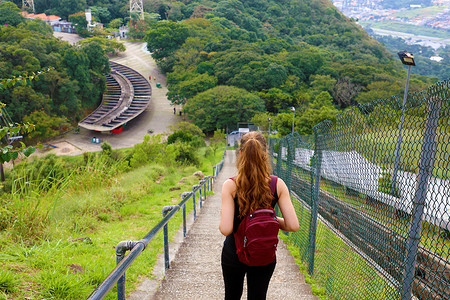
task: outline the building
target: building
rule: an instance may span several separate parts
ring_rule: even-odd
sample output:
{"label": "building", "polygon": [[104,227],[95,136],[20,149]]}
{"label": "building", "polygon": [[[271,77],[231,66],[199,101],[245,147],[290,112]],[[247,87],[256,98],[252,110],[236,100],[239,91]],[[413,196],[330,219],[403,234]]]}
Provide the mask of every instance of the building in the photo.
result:
{"label": "building", "polygon": [[46,23],[52,27],[53,31],[71,33],[76,33],[75,26],[70,22],[63,20],[61,20],[61,17],[54,15],[47,15],[44,13],[39,14],[29,13],[25,11],[22,11],[22,16],[27,19],[39,19],[45,21]]}

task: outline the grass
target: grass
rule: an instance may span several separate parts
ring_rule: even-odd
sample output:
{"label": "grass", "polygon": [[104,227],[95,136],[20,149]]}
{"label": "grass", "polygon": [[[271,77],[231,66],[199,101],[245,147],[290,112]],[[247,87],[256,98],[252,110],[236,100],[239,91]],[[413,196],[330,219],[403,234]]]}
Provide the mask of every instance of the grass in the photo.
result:
{"label": "grass", "polygon": [[[100,284],[115,267],[115,246],[122,240],[141,240],[162,217],[162,207],[181,202],[181,192],[192,191],[192,185],[198,184],[198,178],[192,174],[200,169],[206,175],[211,174],[212,166],[220,161],[223,152],[217,151],[216,157],[209,156],[202,159],[203,165],[198,167],[171,165],[160,163],[149,164],[127,172],[120,171],[120,162],[116,165],[109,165],[95,160],[71,173],[49,189],[41,189],[39,185],[19,185],[26,188],[14,191],[10,200],[7,194],[3,194],[0,219],[3,225],[0,231],[0,299],[86,299],[93,290]],[[137,286],[144,276],[150,276],[158,256],[163,250],[162,230],[127,271],[127,291],[131,291]],[[169,238],[173,237],[183,223],[181,211],[172,218],[169,224]],[[116,299],[115,287],[104,299]],[[187,211],[192,211],[192,201],[187,202]],[[181,189],[172,191],[168,190],[175,186]],[[4,217],[5,209],[9,212],[8,217]],[[200,150],[199,155],[204,156],[204,150]]]}
{"label": "grass", "polygon": [[314,263],[314,272],[312,277],[308,273],[309,250],[308,245],[309,221],[310,215],[308,211],[298,204],[298,201],[294,201],[299,218],[301,227],[298,232],[289,234],[288,236],[282,235],[281,236],[300,268],[301,272],[305,274],[305,281],[311,285],[314,295],[316,295],[321,299],[394,299],[398,298],[397,292],[381,277],[375,271],[367,262],[351,249],[323,224],[319,221],[317,230]]}
{"label": "grass", "polygon": [[393,14],[393,16],[401,18],[404,18],[413,19],[418,17],[423,18],[431,17],[443,12],[448,7],[442,6],[430,6],[428,7],[420,8],[401,11]]}

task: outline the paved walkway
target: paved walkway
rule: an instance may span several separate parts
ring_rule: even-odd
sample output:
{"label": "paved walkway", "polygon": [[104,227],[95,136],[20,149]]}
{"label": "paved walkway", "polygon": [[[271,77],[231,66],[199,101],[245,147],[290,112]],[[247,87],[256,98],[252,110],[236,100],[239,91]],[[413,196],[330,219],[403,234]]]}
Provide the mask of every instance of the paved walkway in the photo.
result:
{"label": "paved walkway", "polygon": [[[173,248],[169,251],[174,258],[162,281],[161,268],[162,264],[161,259],[154,273],[156,280],[147,279],[127,298],[132,300],[183,299],[206,299],[211,300],[224,298],[224,286],[222,278],[220,260],[224,238],[219,231],[219,226],[221,203],[221,186],[226,179],[236,175],[235,160],[235,150],[229,150],[226,155],[224,166],[213,187],[214,195],[208,196],[196,220],[191,226],[185,239],[181,244],[175,256]],[[277,265],[269,287],[267,299],[276,300],[288,300],[292,299],[317,300],[318,296],[313,296],[310,285],[305,283],[304,276],[281,240],[277,252]],[[246,299],[246,290],[242,299]]]}

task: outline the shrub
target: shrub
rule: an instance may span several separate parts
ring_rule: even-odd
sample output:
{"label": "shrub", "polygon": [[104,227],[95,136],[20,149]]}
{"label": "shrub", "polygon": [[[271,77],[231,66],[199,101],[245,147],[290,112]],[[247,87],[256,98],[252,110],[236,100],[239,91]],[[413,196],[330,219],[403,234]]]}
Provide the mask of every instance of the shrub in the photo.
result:
{"label": "shrub", "polygon": [[136,144],[133,148],[130,161],[130,166],[134,168],[137,167],[142,166],[150,162],[156,162],[162,157],[164,152],[165,146],[161,141],[161,135],[154,135],[150,136],[145,134],[144,140],[141,144]]}
{"label": "shrub", "polygon": [[178,164],[189,165],[193,165],[198,166],[200,163],[200,161],[196,154],[196,149],[188,144],[177,142],[177,143],[169,145],[166,150],[166,156],[170,161]]}
{"label": "shrub", "polygon": [[168,145],[169,144],[172,144],[178,141],[185,142],[189,142],[191,141],[193,137],[192,134],[186,131],[178,130],[180,131],[176,131],[169,136],[167,140]]}
{"label": "shrub", "polygon": [[107,142],[105,142],[101,144],[102,152],[102,154],[104,154],[108,156],[111,156],[113,151],[112,148],[112,146]]}

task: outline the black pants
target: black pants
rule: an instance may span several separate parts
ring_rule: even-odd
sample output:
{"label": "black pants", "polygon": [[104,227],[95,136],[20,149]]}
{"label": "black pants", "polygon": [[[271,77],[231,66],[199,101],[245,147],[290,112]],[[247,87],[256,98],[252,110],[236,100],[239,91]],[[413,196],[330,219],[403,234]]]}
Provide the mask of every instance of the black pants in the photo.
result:
{"label": "black pants", "polygon": [[269,282],[275,269],[276,261],[272,263],[265,266],[256,266],[252,267],[241,264],[238,266],[234,266],[222,265],[222,269],[225,286],[225,300],[240,300],[243,292],[244,275],[247,274],[247,300],[262,300],[266,299]]}

